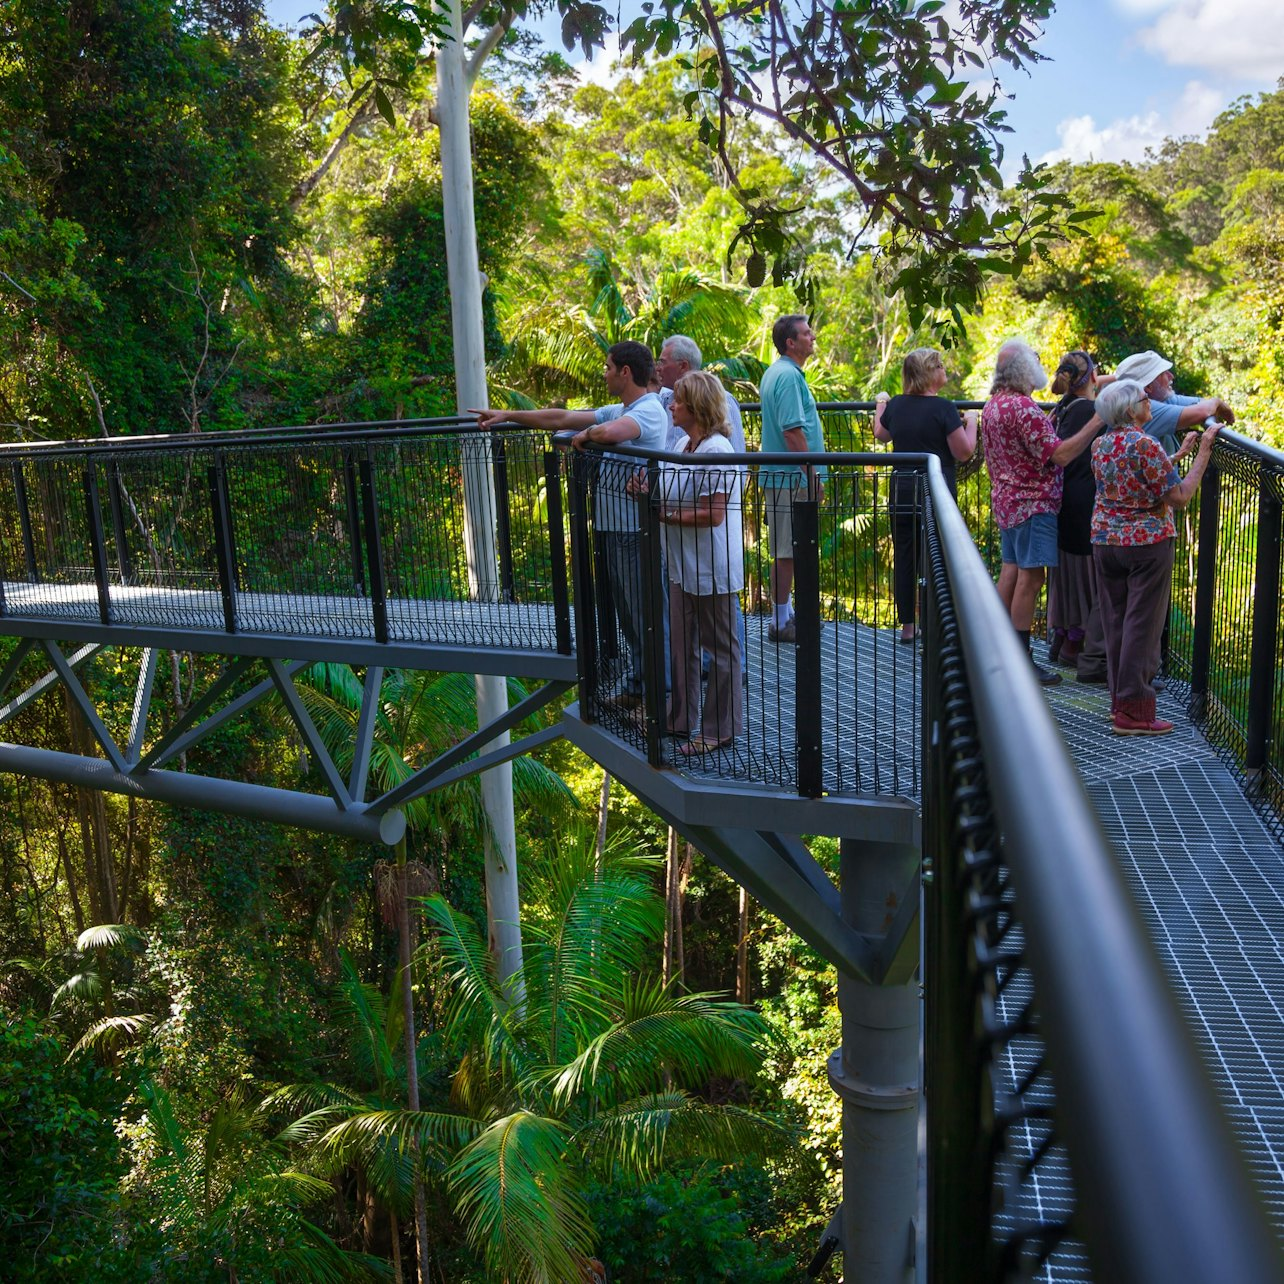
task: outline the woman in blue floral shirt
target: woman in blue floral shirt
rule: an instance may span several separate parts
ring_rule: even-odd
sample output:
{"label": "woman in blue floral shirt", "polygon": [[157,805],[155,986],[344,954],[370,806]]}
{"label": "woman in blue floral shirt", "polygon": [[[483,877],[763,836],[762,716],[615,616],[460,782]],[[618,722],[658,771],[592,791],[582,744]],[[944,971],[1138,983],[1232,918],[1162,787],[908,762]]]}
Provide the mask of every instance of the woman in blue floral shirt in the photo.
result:
{"label": "woman in blue floral shirt", "polygon": [[1114,732],[1121,735],[1161,735],[1172,731],[1172,723],[1157,718],[1153,677],[1169,600],[1175,533],[1172,509],[1184,508],[1196,492],[1212,452],[1217,424],[1203,431],[1195,461],[1183,481],[1174,464],[1193,448],[1197,434],[1190,432],[1178,453],[1170,458],[1158,441],[1144,431],[1150,416],[1150,400],[1139,383],[1123,379],[1103,390],[1095,405],[1108,430],[1092,446],[1092,467],[1097,489],[1092,518],[1091,536],[1105,643]]}

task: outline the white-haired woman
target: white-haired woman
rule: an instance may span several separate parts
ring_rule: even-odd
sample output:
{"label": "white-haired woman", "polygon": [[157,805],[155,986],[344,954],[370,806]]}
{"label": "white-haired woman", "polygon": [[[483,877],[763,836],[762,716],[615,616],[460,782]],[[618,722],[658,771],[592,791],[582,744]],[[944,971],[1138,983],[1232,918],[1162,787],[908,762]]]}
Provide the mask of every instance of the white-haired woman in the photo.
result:
{"label": "white-haired woman", "polygon": [[[950,495],[956,495],[955,462],[969,459],[975,450],[979,417],[974,409],[961,415],[954,403],[939,395],[949,378],[940,351],[925,346],[908,352],[902,363],[902,394],[889,398],[881,392],[876,400],[873,429],[876,440],[892,443],[894,453],[910,452],[937,455]],[[889,490],[894,559],[894,596],[902,643],[911,643],[916,636],[917,598],[916,554],[919,540],[921,505],[919,491],[925,469],[917,464],[894,464]]]}
{"label": "white-haired woman", "polygon": [[[1027,651],[1035,605],[1049,568],[1058,564],[1057,518],[1062,496],[1062,466],[1086,449],[1100,425],[1094,414],[1078,432],[1062,441],[1048,416],[1042,412],[1030,394],[1047,383],[1047,376],[1034,350],[1020,340],[1009,340],[999,349],[990,398],[984,410],[981,425],[994,516],[1001,535],[1001,566],[997,590]],[[1035,675],[1044,686],[1061,682],[1060,674],[1034,663]]]}
{"label": "white-haired woman", "polygon": [[[1101,392],[1095,408],[1108,427],[1092,448],[1092,466],[1097,488],[1092,517],[1092,544],[1105,643],[1108,679],[1112,697],[1112,730],[1119,735],[1152,736],[1170,733],[1173,723],[1157,718],[1153,677],[1169,601],[1175,532],[1172,509],[1185,507],[1196,492],[1211,456],[1218,424],[1205,429],[1192,465],[1184,480],[1159,442],[1145,431],[1150,418],[1150,400],[1140,383],[1121,379]],[[1190,433],[1185,450],[1196,436]]]}
{"label": "white-haired woman", "polygon": [[[670,638],[673,685],[668,728],[674,734],[692,737],[677,750],[685,756],[713,751],[729,745],[743,730],[743,693],[736,597],[744,585],[741,470],[719,458],[732,452],[725,389],[711,373],[691,370],[676,381],[671,409],[675,426],[685,434],[675,449],[690,457],[690,463],[663,465],[660,480],[660,519],[666,527],[666,553],[670,584]],[[701,648],[710,655],[709,677],[701,710]]]}

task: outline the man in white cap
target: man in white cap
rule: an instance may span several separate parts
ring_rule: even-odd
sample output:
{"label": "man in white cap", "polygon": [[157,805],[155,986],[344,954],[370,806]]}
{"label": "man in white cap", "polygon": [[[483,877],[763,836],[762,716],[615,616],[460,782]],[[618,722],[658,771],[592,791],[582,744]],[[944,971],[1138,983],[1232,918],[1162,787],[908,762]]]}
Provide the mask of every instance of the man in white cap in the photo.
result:
{"label": "man in white cap", "polygon": [[1170,456],[1178,451],[1183,431],[1200,425],[1210,418],[1229,424],[1234,422],[1234,412],[1226,402],[1218,397],[1199,398],[1173,393],[1172,364],[1151,349],[1127,357],[1114,371],[1115,379],[1133,380],[1142,385],[1151,401],[1151,418],[1145,430],[1158,440]]}

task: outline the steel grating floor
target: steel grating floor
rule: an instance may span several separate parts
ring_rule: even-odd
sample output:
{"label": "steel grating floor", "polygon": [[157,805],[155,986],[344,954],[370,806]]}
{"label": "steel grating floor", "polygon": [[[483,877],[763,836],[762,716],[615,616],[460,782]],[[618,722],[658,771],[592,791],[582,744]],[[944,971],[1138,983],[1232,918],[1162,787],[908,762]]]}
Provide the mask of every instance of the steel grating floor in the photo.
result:
{"label": "steel grating floor", "polygon": [[[1153,739],[1116,737],[1109,731],[1107,690],[1068,679],[1046,693],[1094,805],[1119,858],[1122,870],[1282,1240],[1284,1236],[1284,850],[1243,792],[1240,783],[1188,718],[1179,696],[1165,692],[1158,697],[1158,715],[1175,723],[1172,735]],[[1069,1191],[1065,1161],[1056,1155],[1040,1167],[1038,1184],[1022,1192],[1014,1221],[1036,1204],[1063,1211]],[[1090,1279],[1086,1261],[1076,1245],[1066,1245],[1035,1278],[1052,1282]],[[1025,1067],[1021,1048],[1010,1049],[1003,1068],[1012,1083]]]}

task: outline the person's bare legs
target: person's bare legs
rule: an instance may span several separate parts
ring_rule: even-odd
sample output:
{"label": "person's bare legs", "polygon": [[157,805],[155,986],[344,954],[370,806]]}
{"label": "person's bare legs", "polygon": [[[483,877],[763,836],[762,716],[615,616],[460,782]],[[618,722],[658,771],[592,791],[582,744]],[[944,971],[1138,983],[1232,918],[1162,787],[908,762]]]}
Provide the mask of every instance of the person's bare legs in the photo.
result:
{"label": "person's bare legs", "polygon": [[1018,569],[1015,563],[1005,563],[1001,564],[1000,574],[997,583],[997,590],[1006,611],[1011,614],[1012,603],[1017,581]]}
{"label": "person's bare legs", "polygon": [[1014,627],[1019,633],[1028,633],[1032,625],[1036,601],[1043,585],[1047,569],[1043,567],[1017,568],[1012,594],[1008,603],[1010,616]]}
{"label": "person's bare legs", "polygon": [[794,558],[778,558],[772,561],[770,577],[773,606],[785,606],[789,604],[794,577]]}

